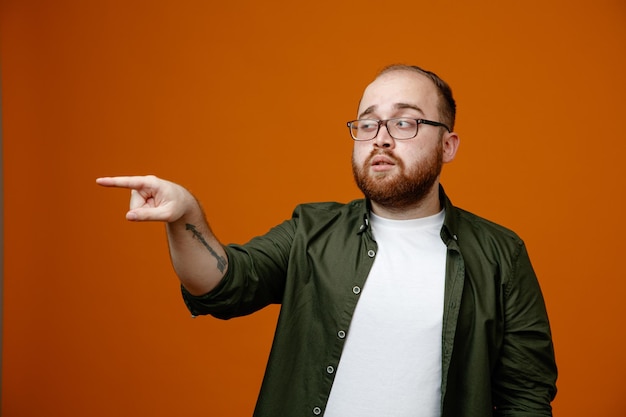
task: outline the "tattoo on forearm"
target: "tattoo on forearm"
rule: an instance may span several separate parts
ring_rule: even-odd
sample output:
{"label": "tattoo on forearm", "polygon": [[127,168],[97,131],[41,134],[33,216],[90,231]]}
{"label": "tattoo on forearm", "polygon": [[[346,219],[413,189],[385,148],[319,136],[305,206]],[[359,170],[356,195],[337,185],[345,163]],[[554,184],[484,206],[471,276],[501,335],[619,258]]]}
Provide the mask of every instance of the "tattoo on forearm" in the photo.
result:
{"label": "tattoo on forearm", "polygon": [[216,257],[218,270],[223,273],[227,264],[226,259],[218,254],[206,241],[200,232],[196,228],[193,224],[186,224],[186,230],[190,230],[192,233],[194,238],[198,239],[206,248],[215,259]]}

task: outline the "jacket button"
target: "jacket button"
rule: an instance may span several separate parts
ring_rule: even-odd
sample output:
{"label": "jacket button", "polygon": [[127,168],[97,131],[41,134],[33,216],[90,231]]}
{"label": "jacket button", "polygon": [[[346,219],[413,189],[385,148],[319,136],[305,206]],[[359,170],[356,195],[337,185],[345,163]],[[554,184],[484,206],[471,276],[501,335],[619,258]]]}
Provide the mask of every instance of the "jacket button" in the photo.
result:
{"label": "jacket button", "polygon": [[355,295],[357,295],[361,292],[361,288],[358,286],[354,286],[352,290]]}
{"label": "jacket button", "polygon": [[346,335],[346,332],[342,330],[338,331],[337,335],[340,339],[344,339]]}
{"label": "jacket button", "polygon": [[368,253],[367,253],[370,258],[373,258],[375,255],[376,254],[375,251],[370,249],[369,251],[368,249]]}
{"label": "jacket button", "polygon": [[321,409],[320,407],[314,407],[312,411],[314,415],[318,416],[319,415],[320,415],[322,410]]}
{"label": "jacket button", "polygon": [[328,374],[330,374],[334,373],[334,367],[332,366],[327,366],[326,370]]}

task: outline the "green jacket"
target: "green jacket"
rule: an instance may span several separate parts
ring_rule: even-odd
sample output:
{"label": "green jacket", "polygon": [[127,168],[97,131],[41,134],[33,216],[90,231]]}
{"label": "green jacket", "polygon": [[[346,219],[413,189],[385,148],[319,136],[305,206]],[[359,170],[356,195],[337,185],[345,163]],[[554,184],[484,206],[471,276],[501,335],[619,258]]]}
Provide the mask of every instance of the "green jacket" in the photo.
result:
{"label": "green jacket", "polygon": [[[272,303],[282,304],[274,340],[254,417],[294,417],[323,415],[354,310],[377,252],[368,222],[369,208],[366,200],[356,200],[347,204],[323,203],[300,205],[294,210],[293,217],[244,245],[226,246],[229,261],[227,274],[217,288],[203,296],[192,296],[183,289],[184,300],[193,315],[209,314],[224,319],[250,314]],[[556,393],[556,368],[549,324],[542,294],[524,244],[516,234],[502,227],[453,206],[441,188],[440,195],[446,216],[440,235],[447,247],[447,258],[442,341],[442,417],[526,416],[551,416],[551,401]]]}

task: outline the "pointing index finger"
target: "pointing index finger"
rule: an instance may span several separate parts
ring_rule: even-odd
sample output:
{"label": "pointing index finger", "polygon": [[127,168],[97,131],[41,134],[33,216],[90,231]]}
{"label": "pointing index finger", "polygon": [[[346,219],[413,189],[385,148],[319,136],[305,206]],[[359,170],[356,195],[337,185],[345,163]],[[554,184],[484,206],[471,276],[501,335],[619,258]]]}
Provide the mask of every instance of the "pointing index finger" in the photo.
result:
{"label": "pointing index finger", "polygon": [[139,189],[145,187],[147,184],[147,178],[142,176],[118,176],[114,177],[101,177],[96,179],[96,184],[106,187],[127,188],[130,189]]}

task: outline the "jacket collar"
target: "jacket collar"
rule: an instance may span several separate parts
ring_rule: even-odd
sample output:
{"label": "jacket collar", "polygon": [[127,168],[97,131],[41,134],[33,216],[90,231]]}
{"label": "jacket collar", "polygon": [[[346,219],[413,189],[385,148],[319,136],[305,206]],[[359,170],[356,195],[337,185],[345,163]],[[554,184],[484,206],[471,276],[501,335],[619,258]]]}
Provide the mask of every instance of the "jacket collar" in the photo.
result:
{"label": "jacket collar", "polygon": [[458,241],[458,210],[452,203],[446,194],[443,186],[439,185],[439,196],[441,205],[445,210],[445,216],[443,226],[440,235],[446,246],[451,240]]}
{"label": "jacket collar", "polygon": [[[452,203],[448,197],[442,185],[439,185],[439,197],[441,206],[445,209],[445,214],[444,223],[441,232],[441,237],[446,244],[451,240],[458,240],[457,229],[458,231],[458,221],[457,219],[458,215],[457,208]],[[362,220],[358,233],[360,234],[370,229],[370,224],[371,202],[369,199],[365,199],[365,204],[363,205]]]}

